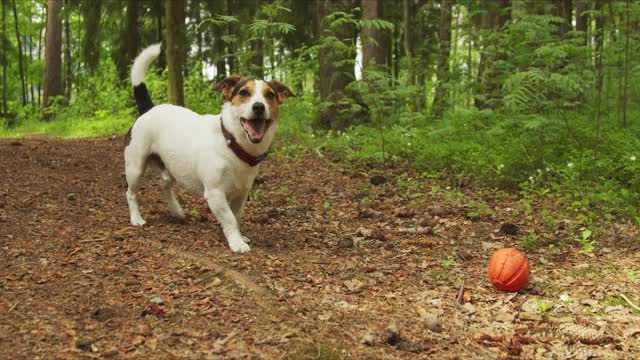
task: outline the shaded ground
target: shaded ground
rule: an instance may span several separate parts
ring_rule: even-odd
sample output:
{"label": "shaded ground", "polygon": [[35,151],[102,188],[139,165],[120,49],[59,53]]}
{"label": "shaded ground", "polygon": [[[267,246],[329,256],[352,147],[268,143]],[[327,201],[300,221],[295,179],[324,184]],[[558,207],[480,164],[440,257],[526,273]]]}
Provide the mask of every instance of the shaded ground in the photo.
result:
{"label": "shaded ground", "polygon": [[[251,253],[241,256],[232,254],[205,203],[178,191],[183,207],[191,214],[184,224],[172,222],[160,197],[157,177],[152,171],[140,198],[147,225],[140,229],[128,225],[121,138],[61,140],[37,139],[0,140],[0,358],[474,358],[638,358],[640,354],[640,314],[627,302],[640,303],[640,246],[633,227],[625,223],[609,225],[592,254],[580,254],[581,245],[574,239],[577,226],[573,219],[558,214],[563,205],[535,198],[530,207],[511,196],[497,192],[454,191],[430,180],[418,180],[401,168],[356,170],[318,157],[272,158],[263,166],[243,223],[244,233],[253,240]],[[528,288],[516,294],[496,292],[485,276],[488,259],[498,247],[533,245],[528,252],[533,276]],[[460,305],[455,301],[463,281],[466,286]]]}

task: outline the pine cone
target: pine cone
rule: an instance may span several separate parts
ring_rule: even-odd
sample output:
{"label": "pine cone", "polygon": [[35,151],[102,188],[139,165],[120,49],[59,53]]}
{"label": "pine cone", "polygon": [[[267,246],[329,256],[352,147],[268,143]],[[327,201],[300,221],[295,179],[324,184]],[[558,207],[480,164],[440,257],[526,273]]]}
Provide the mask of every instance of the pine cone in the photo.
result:
{"label": "pine cone", "polygon": [[562,323],[557,326],[557,331],[572,342],[580,342],[584,344],[595,345],[604,343],[608,342],[610,338],[599,331],[589,328],[569,323]]}
{"label": "pine cone", "polygon": [[566,358],[578,360],[587,360],[592,359],[597,357],[595,353],[588,348],[583,346],[577,345],[579,346],[572,346],[567,348],[566,354]]}

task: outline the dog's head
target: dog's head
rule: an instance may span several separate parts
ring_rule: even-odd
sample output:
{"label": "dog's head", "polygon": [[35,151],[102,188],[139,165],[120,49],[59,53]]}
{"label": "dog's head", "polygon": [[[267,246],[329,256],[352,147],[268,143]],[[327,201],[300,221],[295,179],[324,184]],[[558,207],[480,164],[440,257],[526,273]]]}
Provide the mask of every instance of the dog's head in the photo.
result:
{"label": "dog's head", "polygon": [[[226,125],[237,138],[243,130],[247,139],[254,144],[260,144],[268,134],[269,140],[273,135],[278,118],[279,106],[289,97],[294,96],[287,86],[275,80],[269,81],[249,79],[238,76],[229,76],[214,86],[224,94],[223,117]],[[226,120],[229,113],[233,119]],[[232,124],[226,124],[229,120]]]}

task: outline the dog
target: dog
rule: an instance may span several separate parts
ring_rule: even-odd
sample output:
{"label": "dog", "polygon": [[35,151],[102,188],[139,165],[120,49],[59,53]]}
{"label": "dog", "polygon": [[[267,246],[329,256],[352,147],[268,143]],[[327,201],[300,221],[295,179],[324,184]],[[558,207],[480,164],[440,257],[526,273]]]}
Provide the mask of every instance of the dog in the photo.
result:
{"label": "dog", "polygon": [[155,44],[143,50],[134,61],[131,72],[131,79],[134,89],[134,96],[140,115],[132,125],[126,137],[124,153],[126,178],[128,186],[126,194],[132,226],[141,226],[145,224],[139,210],[138,193],[146,166],[150,164],[159,167],[162,192],[172,216],[183,219],[185,214],[174,193],[173,186],[178,183],[196,196],[203,196],[222,228],[230,249],[238,254],[250,251],[249,239],[242,235],[239,226],[245,204],[258,171],[258,164],[266,157],[276,131],[280,105],[294,95],[285,84],[275,80],[269,81],[249,79],[238,76],[229,76],[213,87],[225,96],[221,112],[217,115],[201,115],[183,107],[168,104],[154,105],[144,83],[145,74],[153,60],[160,56],[161,44]]}

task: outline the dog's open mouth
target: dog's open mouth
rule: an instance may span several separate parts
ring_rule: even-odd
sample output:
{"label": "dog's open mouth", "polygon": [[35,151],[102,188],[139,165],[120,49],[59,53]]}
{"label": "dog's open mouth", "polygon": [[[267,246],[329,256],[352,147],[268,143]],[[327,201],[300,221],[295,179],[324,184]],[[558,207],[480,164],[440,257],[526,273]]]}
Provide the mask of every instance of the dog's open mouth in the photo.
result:
{"label": "dog's open mouth", "polygon": [[261,142],[271,123],[271,119],[257,118],[251,119],[241,118],[240,120],[243,127],[248,137],[251,142],[256,144]]}

